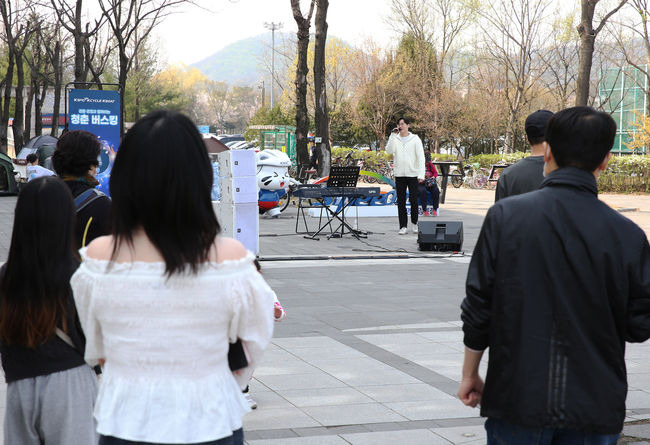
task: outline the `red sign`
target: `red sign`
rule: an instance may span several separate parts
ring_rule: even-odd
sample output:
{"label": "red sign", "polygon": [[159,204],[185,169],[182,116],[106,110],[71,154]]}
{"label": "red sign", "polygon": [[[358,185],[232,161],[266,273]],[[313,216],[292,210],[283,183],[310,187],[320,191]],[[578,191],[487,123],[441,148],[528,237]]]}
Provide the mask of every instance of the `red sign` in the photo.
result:
{"label": "red sign", "polygon": [[[47,127],[51,127],[53,122],[53,114],[49,113],[47,114],[43,114],[41,119],[42,123],[42,125]],[[66,123],[66,117],[64,114],[60,114],[58,118],[58,125],[63,127]]]}

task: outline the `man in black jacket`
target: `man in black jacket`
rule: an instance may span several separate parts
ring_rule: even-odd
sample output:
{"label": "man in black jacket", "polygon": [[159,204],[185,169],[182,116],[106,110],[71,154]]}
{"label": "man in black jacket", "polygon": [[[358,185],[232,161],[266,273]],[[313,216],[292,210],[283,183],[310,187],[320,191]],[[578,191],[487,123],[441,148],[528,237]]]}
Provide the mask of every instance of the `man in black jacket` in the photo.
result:
{"label": "man in black jacket", "polygon": [[495,202],[501,199],[539,189],[543,180],[544,156],[547,146],[545,136],[545,131],[547,123],[553,113],[547,110],[538,110],[528,116],[525,122],[525,127],[526,139],[531,146],[531,155],[504,169],[498,179],[495,195]]}
{"label": "man in black jacket", "polygon": [[[539,190],[500,200],[487,212],[469,268],[466,285],[466,297],[461,305],[465,348],[462,381],[457,395],[469,407],[481,403],[481,415],[487,417],[488,443],[512,444],[529,443],[584,443],[615,444],[624,422],[627,384],[624,356],[626,342],[642,342],[650,338],[650,249],[646,235],[638,226],[597,199],[596,177],[606,168],[617,126],[609,115],[587,107],[575,107],[556,113],[548,123],[546,135],[549,146],[545,155],[545,178]],[[489,347],[490,351],[485,386],[478,374],[478,366],[484,350]]]}

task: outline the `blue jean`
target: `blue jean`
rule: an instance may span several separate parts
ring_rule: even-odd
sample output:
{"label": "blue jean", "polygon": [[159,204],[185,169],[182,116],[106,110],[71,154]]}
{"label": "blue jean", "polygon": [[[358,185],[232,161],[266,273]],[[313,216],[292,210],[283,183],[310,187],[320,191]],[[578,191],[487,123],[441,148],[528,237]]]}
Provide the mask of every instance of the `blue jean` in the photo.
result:
{"label": "blue jean", "polygon": [[508,423],[494,418],[488,418],[484,425],[487,432],[487,445],[572,445],[576,444],[585,445],[616,445],[619,434],[608,435],[604,434],[591,434],[574,430],[547,428],[528,429],[517,425]]}
{"label": "blue jean", "polygon": [[423,212],[427,212],[428,197],[428,193],[430,193],[432,197],[432,201],[433,211],[437,210],[439,206],[440,191],[437,185],[430,187],[426,187],[424,183],[419,183],[419,197],[421,206]]}
{"label": "blue jean", "polygon": [[[205,442],[194,444],[186,444],[189,445],[243,445],[243,429],[235,430],[232,435],[215,441]],[[109,436],[100,436],[99,445],[165,445],[163,444],[158,444],[147,442],[138,442],[130,441]]]}

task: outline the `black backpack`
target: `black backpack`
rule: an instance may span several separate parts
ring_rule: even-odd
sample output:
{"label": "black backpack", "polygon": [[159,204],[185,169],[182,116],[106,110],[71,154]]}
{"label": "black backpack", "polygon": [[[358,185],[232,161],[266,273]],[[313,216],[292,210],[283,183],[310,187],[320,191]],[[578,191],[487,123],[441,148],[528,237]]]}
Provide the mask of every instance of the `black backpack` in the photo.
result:
{"label": "black backpack", "polygon": [[[77,214],[83,209],[91,203],[102,196],[106,196],[104,193],[94,188],[91,188],[81,193],[76,198],[75,196],[74,202],[76,209]],[[88,220],[85,227],[84,232],[82,239],[81,247],[85,247],[85,241],[88,230],[92,221],[92,215]]]}

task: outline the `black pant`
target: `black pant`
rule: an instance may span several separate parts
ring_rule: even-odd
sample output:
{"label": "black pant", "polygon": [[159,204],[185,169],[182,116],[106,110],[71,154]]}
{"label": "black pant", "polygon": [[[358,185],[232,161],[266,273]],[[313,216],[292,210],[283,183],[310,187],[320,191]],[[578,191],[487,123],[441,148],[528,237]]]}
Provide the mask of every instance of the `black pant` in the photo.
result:
{"label": "black pant", "polygon": [[433,200],[433,211],[437,210],[439,206],[440,191],[437,185],[434,184],[432,187],[426,187],[424,183],[419,183],[419,191],[420,201],[423,212],[427,211],[428,196],[427,192],[431,193]]}
{"label": "black pant", "polygon": [[[234,431],[232,435],[215,441],[205,442],[193,445],[243,445],[243,429],[238,430]],[[165,445],[163,444],[157,444],[146,442],[138,442],[130,441],[109,436],[105,436],[101,435],[99,441],[99,445]]]}
{"label": "black pant", "polygon": [[406,198],[406,191],[408,186],[409,195],[409,199],[411,210],[411,220],[414,225],[418,223],[418,195],[419,197],[418,181],[418,177],[395,177],[398,211],[398,216],[400,228],[407,227]]}

